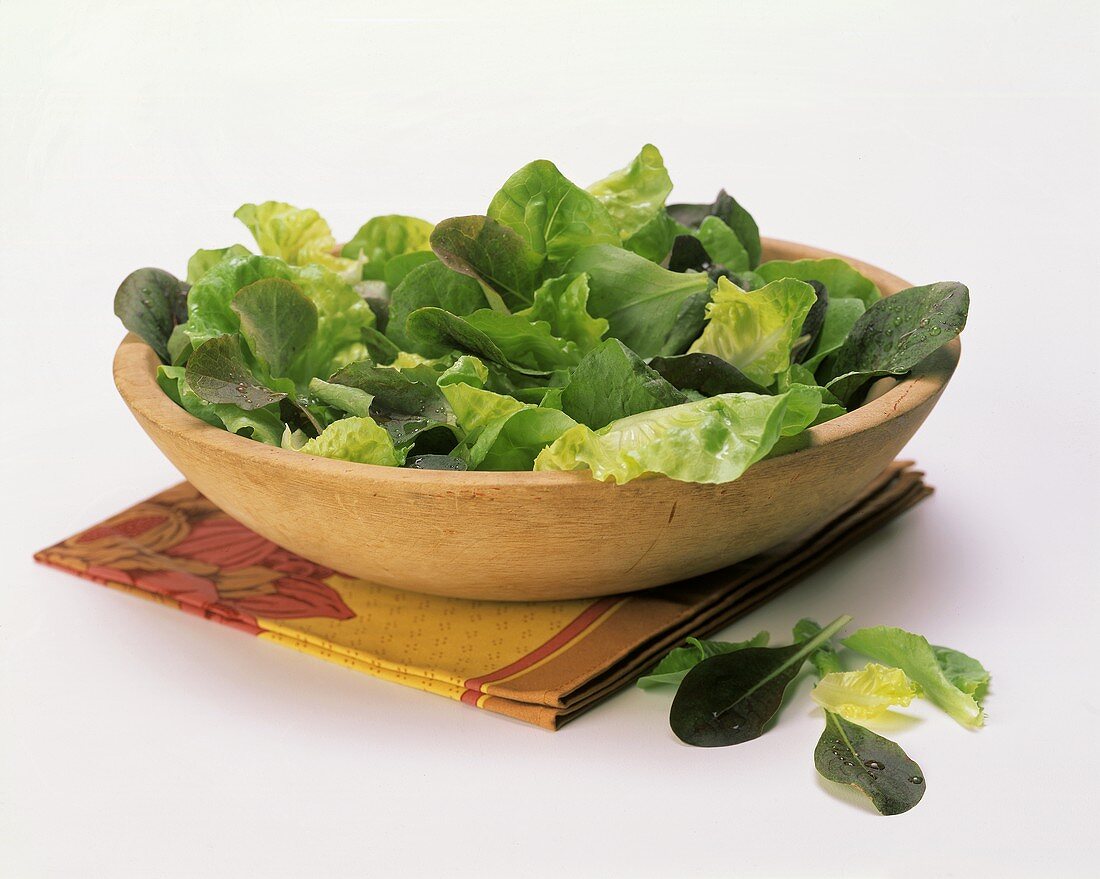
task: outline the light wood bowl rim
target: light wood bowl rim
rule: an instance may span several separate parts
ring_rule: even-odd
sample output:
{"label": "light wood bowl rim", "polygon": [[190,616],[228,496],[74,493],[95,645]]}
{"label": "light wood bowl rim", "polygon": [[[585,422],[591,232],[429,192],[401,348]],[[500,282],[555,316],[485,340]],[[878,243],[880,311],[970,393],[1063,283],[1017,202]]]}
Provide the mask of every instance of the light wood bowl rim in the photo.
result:
{"label": "light wood bowl rim", "polygon": [[[354,463],[315,456],[264,444],[205,423],[175,404],[155,381],[160,360],[149,346],[131,332],[121,342],[114,357],[113,374],[117,389],[134,414],[183,440],[205,447],[211,454],[231,455],[303,480],[327,473],[345,478],[352,474],[372,483],[387,483],[409,487],[420,484],[433,489],[532,487],[586,483],[600,491],[608,485],[593,479],[588,471],[437,471]],[[889,420],[904,416],[941,392],[953,374],[962,352],[957,338],[942,346],[881,396],[840,417],[809,429],[800,435],[801,447],[787,454],[796,455],[808,449],[828,445],[879,426]],[[782,240],[763,238],[764,249],[769,259],[841,258],[872,279],[886,296],[913,285],[875,266],[837,253]],[[752,465],[758,476],[766,469],[775,458]],[[664,475],[647,478],[668,479]]]}

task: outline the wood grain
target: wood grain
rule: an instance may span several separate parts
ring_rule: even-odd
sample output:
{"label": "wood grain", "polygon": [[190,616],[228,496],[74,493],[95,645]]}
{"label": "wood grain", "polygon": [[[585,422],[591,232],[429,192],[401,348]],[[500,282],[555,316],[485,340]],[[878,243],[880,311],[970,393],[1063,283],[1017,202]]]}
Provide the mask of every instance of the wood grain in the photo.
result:
{"label": "wood grain", "polygon": [[[736,482],[720,485],[687,484],[663,477],[643,478],[621,486],[597,482],[587,472],[440,472],[348,463],[271,447],[205,424],[175,405],[156,385],[157,355],[137,337],[128,335],[113,360],[115,384],[141,427],[182,474],[217,505],[257,532],[296,553],[353,576],[392,587],[456,597],[521,601],[600,596],[658,586],[730,565],[796,536],[855,498],[894,459],[931,411],[958,364],[961,348],[958,339],[942,347],[902,381],[877,387],[878,396],[857,410],[803,433],[785,454],[759,462]],[[838,255],[794,243],[764,239],[764,259],[820,258]],[[878,268],[844,257],[889,295],[912,285]]]}

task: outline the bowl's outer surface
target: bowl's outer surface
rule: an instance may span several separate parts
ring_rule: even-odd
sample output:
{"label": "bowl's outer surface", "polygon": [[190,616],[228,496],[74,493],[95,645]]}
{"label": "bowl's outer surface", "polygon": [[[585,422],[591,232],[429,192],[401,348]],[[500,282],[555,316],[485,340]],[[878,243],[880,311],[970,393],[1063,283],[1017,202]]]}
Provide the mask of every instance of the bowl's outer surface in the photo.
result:
{"label": "bowl's outer surface", "polygon": [[[795,451],[757,463],[736,481],[721,485],[688,484],[661,477],[639,479],[622,486],[595,481],[587,472],[433,472],[341,462],[272,447],[205,424],[176,406],[156,385],[157,355],[132,334],[119,347],[114,364],[115,384],[140,425],[184,476],[219,507],[258,533],[307,558],[366,581],[403,589],[472,599],[545,600],[605,595],[657,586],[732,564],[776,545],[809,528],[850,501],[893,460],[928,415],[957,365],[961,349],[957,339],[940,349],[905,379],[865,406],[802,434]],[[764,239],[765,259],[817,258],[837,255],[794,243]],[[848,259],[889,295],[911,285],[879,268]]]}

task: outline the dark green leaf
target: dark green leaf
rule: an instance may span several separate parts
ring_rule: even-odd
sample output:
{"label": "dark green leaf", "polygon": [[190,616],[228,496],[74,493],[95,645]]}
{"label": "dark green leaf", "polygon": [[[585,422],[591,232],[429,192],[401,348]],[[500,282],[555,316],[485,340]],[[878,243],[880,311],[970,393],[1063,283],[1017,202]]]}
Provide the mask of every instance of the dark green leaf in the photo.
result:
{"label": "dark green leaf", "polygon": [[828,305],[828,292],[826,287],[818,281],[811,280],[807,282],[813,288],[817,298],[803,322],[799,338],[792,350],[791,355],[792,362],[800,363],[807,359],[821,333],[823,327]]}
{"label": "dark green leaf", "polygon": [[239,335],[222,335],[204,342],[192,354],[188,360],[185,376],[187,384],[196,395],[208,403],[233,404],[245,410],[253,410],[284,399],[287,394],[273,391],[257,380],[244,359]]}
{"label": "dark green leaf", "polygon": [[770,633],[762,631],[749,640],[738,642],[729,642],[702,640],[692,637],[686,638],[686,646],[675,648],[648,674],[638,680],[637,685],[642,688],[647,689],[669,684],[678,685],[692,668],[700,662],[710,657],[751,647],[762,647],[767,645]]}
{"label": "dark green leaf", "polygon": [[380,367],[364,361],[350,364],[333,375],[329,383],[356,388],[373,396],[370,410],[371,416],[381,423],[392,420],[405,421],[412,419],[423,419],[434,423],[450,421],[450,410],[438,386],[426,374],[422,376],[413,370],[400,371],[389,367]]}
{"label": "dark green leaf", "polygon": [[604,245],[583,249],[569,265],[570,272],[586,272],[589,276],[588,312],[593,316],[607,318],[610,327],[609,335],[618,338],[644,359],[660,354],[679,321],[686,301],[693,296],[705,293],[711,283],[705,274],[672,272],[629,251]]}
{"label": "dark green leaf", "polygon": [[379,364],[388,364],[393,362],[400,353],[400,348],[384,334],[372,327],[367,327],[362,329],[362,339],[372,360]]}
{"label": "dark green leaf", "polygon": [[707,204],[681,204],[669,205],[667,209],[670,216],[679,223],[691,229],[698,229],[707,216],[716,216],[732,229],[749,255],[749,268],[754,268],[759,264],[762,251],[758,227],[751,215],[722,188],[714,202]]}
{"label": "dark green leaf", "polygon": [[849,785],[867,795],[881,815],[901,814],[914,807],[921,800],[926,788],[923,771],[897,744],[831,712],[825,710],[826,726],[814,752],[815,765],[819,773],[828,780]]}
{"label": "dark green leaf", "polygon": [[280,419],[293,431],[300,431],[308,437],[317,437],[324,428],[316,416],[306,404],[287,396],[279,401],[279,407]]}
{"label": "dark green leaf", "polygon": [[842,347],[822,363],[823,376],[829,379],[826,387],[845,403],[849,403],[871,379],[879,376],[904,374],[942,345],[957,337],[965,325],[969,303],[969,293],[964,285],[954,282],[940,282],[926,286],[910,288],[876,302],[857,320]]}
{"label": "dark green leaf", "polygon": [[[490,336],[461,317],[435,307],[417,309],[406,321],[406,331],[412,339],[435,348],[460,351],[471,354],[521,373],[535,376],[548,374],[550,370],[522,366],[511,361],[504,352]],[[535,328],[534,324],[527,323],[529,327]],[[526,322],[523,318],[516,319]]]}
{"label": "dark green leaf", "polygon": [[170,362],[168,340],[176,326],[187,320],[186,297],[187,287],[174,276],[167,272],[156,268],[143,268],[131,273],[118,288],[114,300],[114,311],[126,329],[136,334],[151,346],[164,363]]}
{"label": "dark green leaf", "polygon": [[764,388],[747,378],[736,368],[721,358],[710,354],[692,353],[669,357],[655,357],[649,362],[650,367],[681,391],[694,390],[708,396],[715,396],[720,394],[749,392],[763,394],[767,392]]}
{"label": "dark green leaf", "polygon": [[706,659],[691,669],[680,685],[670,712],[670,725],[675,734],[687,744],[705,747],[725,746],[742,743],[761,736],[765,726],[779,709],[786,689],[811,654],[852,619],[843,615],[811,639],[780,648],[750,648]]}
{"label": "dark green leaf", "polygon": [[318,309],[293,282],[278,278],[265,278],[242,287],[233,297],[231,307],[240,319],[241,333],[255,355],[267,365],[273,376],[285,376],[292,361],[310,342],[318,328]]}
{"label": "dark green leaf", "polygon": [[390,258],[384,265],[384,282],[391,291],[397,287],[412,270],[426,263],[439,261],[437,256],[430,250],[414,251]]}
{"label": "dark green leaf", "polygon": [[617,339],[608,339],[588,353],[576,368],[570,381],[561,394],[561,406],[563,411],[577,421],[597,430],[618,419],[643,412],[680,404],[688,400],[683,394],[642,361],[637,355]]}
{"label": "dark green leaf", "polygon": [[538,287],[539,271],[545,258],[533,250],[521,236],[508,227],[486,216],[468,216],[446,219],[437,225],[431,235],[431,245],[438,258],[451,269],[473,278],[500,295],[506,305],[513,309],[521,309],[531,304],[534,290]]}
{"label": "dark green leaf", "polygon": [[462,471],[467,469],[465,461],[460,458],[448,455],[428,454],[414,456],[408,459],[405,466],[412,469],[429,470]]}
{"label": "dark green leaf", "polygon": [[411,312],[423,307],[437,307],[458,316],[467,315],[479,309],[489,307],[489,303],[480,284],[475,280],[450,269],[438,260],[434,260],[411,270],[391,293],[389,320],[385,334],[402,350],[413,352],[429,357],[437,357],[447,352],[448,346],[412,338],[407,332],[406,323]]}
{"label": "dark green leaf", "polygon": [[675,356],[685,353],[694,341],[700,336],[707,318],[706,311],[711,299],[712,289],[701,289],[683,301],[678,314],[659,353],[664,356]]}

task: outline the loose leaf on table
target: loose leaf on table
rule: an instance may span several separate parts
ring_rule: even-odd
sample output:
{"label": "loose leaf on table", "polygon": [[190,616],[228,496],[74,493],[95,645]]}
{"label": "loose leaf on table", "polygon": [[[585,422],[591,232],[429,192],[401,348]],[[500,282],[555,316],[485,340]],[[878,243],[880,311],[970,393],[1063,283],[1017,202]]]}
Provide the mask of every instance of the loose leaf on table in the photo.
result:
{"label": "loose leaf on table", "polygon": [[599,429],[616,420],[632,415],[687,402],[687,397],[643,362],[638,356],[617,339],[608,339],[586,355],[577,366],[568,385],[561,392],[561,409],[575,420],[594,429]]}
{"label": "loose leaf on table", "polygon": [[707,311],[709,320],[700,337],[691,346],[688,352],[713,354],[729,362],[757,384],[768,386],[790,365],[791,350],[799,336],[804,321],[817,297],[808,283],[792,279],[774,281],[755,291],[746,292],[725,278],[720,278]]}
{"label": "loose leaf on table", "polygon": [[599,344],[601,339],[608,332],[608,321],[592,317],[587,310],[589,295],[588,276],[582,273],[565,275],[547,280],[534,292],[532,306],[518,313],[530,321],[545,321],[549,324],[551,333],[562,340],[573,342],[581,353],[586,353]]}
{"label": "loose leaf on table", "polygon": [[617,225],[624,244],[662,213],[665,202],[672,189],[672,183],[659,150],[651,144],[646,144],[635,158],[627,166],[588,186],[586,190],[602,202]]}
{"label": "loose leaf on table", "polygon": [[224,260],[250,256],[251,252],[245,247],[239,244],[235,244],[225,248],[215,249],[198,249],[189,259],[187,265],[187,282],[194,285],[207,271]]}
{"label": "loose leaf on table", "polygon": [[891,708],[897,706],[906,707],[918,694],[917,688],[901,669],[888,667],[874,663],[868,663],[863,669],[847,672],[838,670],[824,675],[811,693],[812,698],[825,709],[852,721],[866,721],[881,717]]}
{"label": "loose leaf on table", "polygon": [[671,272],[631,252],[603,245],[583,249],[570,263],[569,272],[586,272],[589,277],[588,311],[592,316],[608,319],[610,335],[619,339],[642,358],[653,357],[661,353],[680,316],[686,300],[709,289],[710,283],[706,274]]}
{"label": "loose leaf on table", "polygon": [[824,259],[774,260],[762,263],[754,270],[767,282],[788,278],[806,281],[816,280],[827,288],[830,297],[839,299],[846,298],[858,298],[868,308],[881,298],[880,292],[875,284],[841,258],[822,258]]}
{"label": "loose leaf on table", "polygon": [[425,307],[436,307],[460,317],[491,306],[482,287],[475,279],[454,271],[436,259],[411,270],[391,293],[389,309],[389,319],[385,332],[387,337],[403,350],[418,353],[428,357],[438,357],[448,351],[448,346],[438,342],[428,342],[411,336],[407,331],[407,318],[416,310]]}
{"label": "loose leaf on table", "polygon": [[674,733],[687,744],[705,747],[725,746],[742,743],[760,736],[781,705],[787,687],[800,671],[807,658],[820,646],[851,621],[851,616],[842,616],[809,639],[781,648],[750,648],[705,659],[690,670],[680,685],[670,711],[670,725]]}
{"label": "loose leaf on table", "polygon": [[187,286],[168,272],[154,268],[143,268],[131,273],[118,288],[114,300],[114,312],[126,328],[140,337],[154,350],[164,363],[170,362],[168,341],[176,326],[187,320]]}
{"label": "loose leaf on table", "polygon": [[583,248],[599,244],[621,246],[619,231],[607,208],[594,196],[572,183],[550,161],[538,160],[523,167],[512,175],[493,198],[487,210],[488,216],[518,233],[535,252],[545,255],[550,263],[562,264]]}
{"label": "loose leaf on table", "polygon": [[897,744],[826,709],[826,727],[813,753],[816,769],[826,779],[854,787],[867,795],[876,809],[883,815],[901,814],[914,807],[921,799],[926,788],[923,771]]}
{"label": "loose leaf on table", "polygon": [[980,700],[988,685],[989,675],[976,660],[946,648],[933,647],[924,637],[893,627],[880,626],[858,630],[843,641],[846,646],[886,665],[902,669],[908,677],[920,687],[923,695],[965,727],[976,728],[983,725],[984,718]]}
{"label": "loose leaf on table", "polygon": [[781,436],[806,428],[814,418],[821,398],[817,392],[798,388],[781,395],[727,394],[643,413],[615,421],[595,432],[584,424],[568,430],[536,458],[535,471],[591,469],[594,479],[622,484],[648,473],[659,473],[684,482],[723,483],[737,479],[748,467],[769,453]]}
{"label": "loose leaf on table", "polygon": [[545,258],[533,250],[521,236],[506,226],[484,215],[448,218],[437,225],[431,235],[431,246],[438,258],[451,269],[478,280],[482,284],[490,301],[498,294],[508,308],[520,309],[530,305],[539,282],[540,270]]}
{"label": "loose leaf on table", "polygon": [[873,378],[889,375],[903,375],[940,347],[958,336],[965,325],[969,303],[969,293],[964,285],[954,282],[940,282],[926,286],[910,288],[876,302],[856,321],[842,347],[826,359],[820,368],[830,390],[847,405]]}
{"label": "loose leaf on table", "polygon": [[766,389],[749,379],[733,365],[713,354],[692,353],[669,357],[655,357],[650,360],[649,366],[681,391],[694,390],[706,396],[715,396],[721,394],[747,392],[766,395]]}
{"label": "loose leaf on table", "polygon": [[681,204],[669,205],[667,209],[669,214],[674,220],[690,229],[698,229],[708,216],[714,216],[721,220],[734,231],[749,256],[749,268],[753,268],[759,263],[762,250],[758,227],[749,213],[731,196],[723,189],[719,193],[714,202],[709,204]]}
{"label": "loose leaf on table", "polygon": [[268,368],[273,376],[285,376],[292,361],[310,342],[317,331],[318,321],[317,308],[292,281],[276,278],[264,278],[243,287],[234,295],[231,306],[240,321],[241,333],[252,351]]}
{"label": "loose leaf on table", "polygon": [[762,631],[750,639],[739,642],[725,642],[687,637],[685,646],[674,648],[651,672],[638,680],[637,685],[645,690],[665,685],[679,685],[690,669],[705,659],[725,653],[729,653],[750,647],[765,647],[769,639],[769,632]]}
{"label": "loose leaf on table", "polygon": [[193,392],[208,403],[232,404],[246,410],[254,410],[286,398],[286,393],[274,391],[259,381],[245,361],[241,347],[240,337],[236,335],[222,335],[206,341],[193,352],[188,360],[185,373],[186,382]]}
{"label": "loose leaf on table", "polygon": [[318,437],[310,439],[300,446],[299,451],[309,454],[359,463],[393,466],[400,466],[404,463],[405,452],[395,447],[389,432],[369,417],[358,417],[352,416],[332,423],[322,431]]}
{"label": "loose leaf on table", "polygon": [[406,254],[421,252],[430,253],[429,237],[434,226],[429,222],[418,218],[398,215],[385,215],[369,219],[341,249],[341,256],[355,260],[363,260],[362,277],[366,279],[385,280],[387,267],[391,261]]}
{"label": "loose leaf on table", "polygon": [[[831,673],[843,671],[843,666],[830,637],[821,643],[810,655],[809,659],[819,678]],[[792,634],[795,642],[806,641],[814,638],[822,632],[822,627],[813,620],[808,618],[804,618],[799,620],[793,628]]]}

